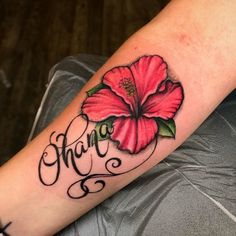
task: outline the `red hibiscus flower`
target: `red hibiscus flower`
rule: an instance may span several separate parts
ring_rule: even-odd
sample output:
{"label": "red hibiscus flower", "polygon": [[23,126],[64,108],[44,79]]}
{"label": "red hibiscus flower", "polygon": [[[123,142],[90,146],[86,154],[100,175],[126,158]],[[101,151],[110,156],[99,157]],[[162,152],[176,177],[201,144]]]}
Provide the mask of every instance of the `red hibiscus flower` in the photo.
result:
{"label": "red hibiscus flower", "polygon": [[172,120],[181,105],[183,98],[183,90],[181,84],[170,80],[167,75],[167,65],[160,56],[155,55],[153,56],[143,56],[129,66],[121,66],[113,68],[104,75],[102,80],[102,84],[98,85],[94,92],[87,97],[82,106],[82,113],[86,114],[91,122],[100,122],[113,116],[113,132],[110,137],[111,140],[118,142],[118,148],[121,150],[128,150],[131,154],[139,152],[151,143],[160,130],[160,123],[157,122],[158,119],[165,123],[165,121]]}

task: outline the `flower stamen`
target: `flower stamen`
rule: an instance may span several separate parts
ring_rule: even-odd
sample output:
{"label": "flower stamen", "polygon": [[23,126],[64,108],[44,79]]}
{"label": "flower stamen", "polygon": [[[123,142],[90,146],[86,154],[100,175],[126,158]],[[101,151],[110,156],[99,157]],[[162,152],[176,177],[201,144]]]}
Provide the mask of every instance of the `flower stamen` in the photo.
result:
{"label": "flower stamen", "polygon": [[135,90],[135,85],[133,83],[130,78],[122,78],[119,83],[119,87],[125,89],[126,91],[127,96],[134,96],[135,91],[136,89]]}

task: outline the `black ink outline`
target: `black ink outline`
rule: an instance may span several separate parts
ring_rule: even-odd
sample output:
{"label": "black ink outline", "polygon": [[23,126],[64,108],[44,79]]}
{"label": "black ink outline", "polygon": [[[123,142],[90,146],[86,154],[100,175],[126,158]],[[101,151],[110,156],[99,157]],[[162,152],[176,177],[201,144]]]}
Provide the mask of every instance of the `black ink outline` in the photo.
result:
{"label": "black ink outline", "polygon": [[4,226],[2,227],[0,224],[0,234],[2,234],[4,236],[10,236],[6,231],[6,229],[13,223],[11,222],[8,223]]}

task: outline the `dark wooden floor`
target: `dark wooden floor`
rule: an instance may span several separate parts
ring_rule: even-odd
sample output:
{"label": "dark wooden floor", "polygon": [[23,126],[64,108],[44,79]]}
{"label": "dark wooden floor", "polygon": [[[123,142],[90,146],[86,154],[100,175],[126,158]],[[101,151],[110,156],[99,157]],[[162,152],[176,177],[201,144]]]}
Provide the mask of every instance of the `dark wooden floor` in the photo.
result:
{"label": "dark wooden floor", "polygon": [[25,144],[31,128],[34,117],[45,89],[48,71],[53,65],[65,56],[81,53],[90,53],[108,56],[112,54],[125,39],[139,28],[149,21],[160,9],[164,7],[168,0],[53,0],[0,0],[0,135],[0,163],[10,157],[22,148]]}

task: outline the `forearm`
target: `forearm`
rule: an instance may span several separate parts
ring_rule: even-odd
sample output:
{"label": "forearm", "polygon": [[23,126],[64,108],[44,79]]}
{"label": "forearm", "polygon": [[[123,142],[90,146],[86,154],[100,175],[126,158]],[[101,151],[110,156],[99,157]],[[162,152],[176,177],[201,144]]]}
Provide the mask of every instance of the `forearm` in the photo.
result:
{"label": "forearm", "polygon": [[[162,160],[185,140],[213,110],[228,93],[235,88],[235,80],[236,72],[233,64],[236,57],[234,43],[236,34],[233,30],[236,22],[234,15],[236,5],[233,0],[226,3],[219,1],[195,1],[175,0],[157,17],[128,40],[93,77],[89,82],[62,114],[45,130],[1,169],[0,174],[0,217],[3,223],[13,222],[7,231],[12,235],[48,235],[52,234],[82,215],[86,212]],[[136,96],[137,84],[133,83],[126,93],[118,96],[122,102],[123,115],[114,109],[99,119],[88,108],[89,101],[87,91],[99,84],[105,84],[105,89],[111,93],[113,86],[107,82],[112,76],[106,76],[108,71],[115,67],[120,66],[132,67],[130,76],[135,76],[134,62],[144,55],[160,55],[163,59],[163,71],[166,63],[168,67],[161,82],[156,84],[156,91],[160,90],[161,84],[166,84],[166,75],[174,83],[178,82],[179,92],[176,99],[180,101],[169,113],[162,110],[166,103],[161,106],[159,113],[155,116],[150,117],[150,111],[145,106],[146,100],[142,104],[141,92],[139,92],[135,103],[129,102],[132,96]],[[112,125],[117,124],[120,118],[126,119],[117,131],[114,126],[103,142],[93,138],[95,125],[104,118],[112,117]],[[168,138],[161,136],[160,124],[155,120],[159,118],[166,120],[173,119],[176,125],[176,137]],[[138,123],[142,118],[151,121],[149,133],[144,129],[137,129],[136,137],[133,133],[132,124],[127,130],[126,126],[134,117]],[[124,80],[127,74],[121,74],[118,91],[125,87]],[[155,74],[159,67],[155,70],[151,70],[152,65],[147,63],[145,69]],[[99,99],[94,92],[95,108],[100,106]],[[138,136],[147,136],[151,131],[153,136],[146,141]],[[123,140],[120,134],[125,131],[130,137]],[[101,115],[106,111],[101,108],[96,112]],[[143,77],[138,79],[144,81],[148,73],[143,73]],[[92,141],[92,144],[88,142],[88,135]],[[134,139],[136,144],[128,143]],[[113,81],[117,80],[113,75]],[[114,102],[114,108],[118,105]],[[139,65],[139,69],[144,67]],[[128,105],[129,109],[125,110]]]}

